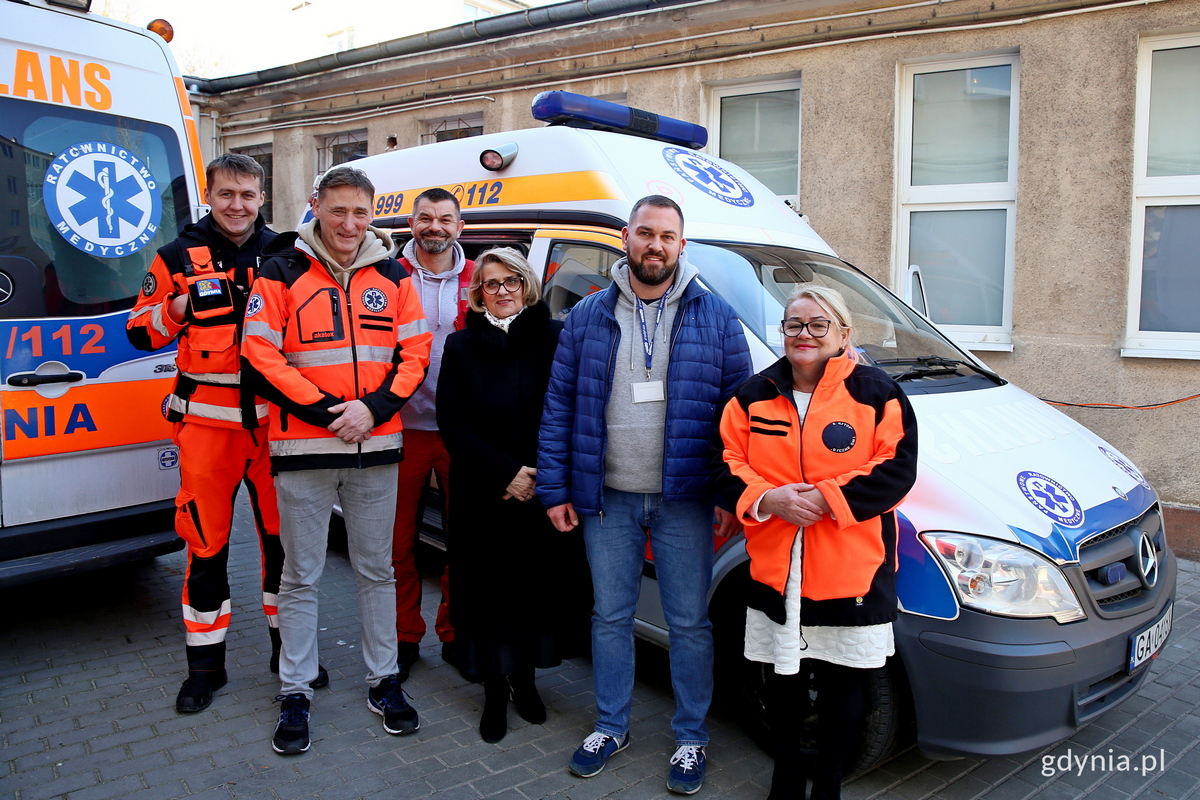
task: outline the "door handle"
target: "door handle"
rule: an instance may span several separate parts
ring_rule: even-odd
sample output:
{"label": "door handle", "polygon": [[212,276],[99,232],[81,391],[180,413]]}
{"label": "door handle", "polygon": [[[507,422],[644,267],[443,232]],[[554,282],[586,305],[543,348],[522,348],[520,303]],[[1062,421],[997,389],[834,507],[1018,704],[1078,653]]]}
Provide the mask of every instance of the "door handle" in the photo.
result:
{"label": "door handle", "polygon": [[69,371],[65,373],[49,374],[40,374],[32,372],[17,373],[9,376],[7,380],[8,385],[16,387],[24,387],[35,386],[53,383],[72,383],[82,381],[85,376],[82,372]]}

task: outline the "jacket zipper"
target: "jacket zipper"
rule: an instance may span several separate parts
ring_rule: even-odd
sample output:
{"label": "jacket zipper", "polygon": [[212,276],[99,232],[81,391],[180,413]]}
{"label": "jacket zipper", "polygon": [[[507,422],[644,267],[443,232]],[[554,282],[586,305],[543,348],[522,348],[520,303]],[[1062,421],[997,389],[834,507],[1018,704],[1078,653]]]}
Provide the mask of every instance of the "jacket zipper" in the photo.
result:
{"label": "jacket zipper", "polygon": [[[345,293],[347,315],[346,326],[349,330],[350,343],[354,381],[354,399],[359,399],[360,389],[356,344],[354,332],[353,313],[351,302],[351,294],[349,288],[354,278],[352,273],[347,282]],[[359,468],[362,469],[362,445],[360,442],[357,446]]]}
{"label": "jacket zipper", "polygon": [[[608,381],[604,407],[607,409],[608,404],[611,400],[614,374],[614,361],[621,334],[620,327],[615,325],[616,334],[611,345],[607,367]],[[605,515],[603,507],[603,477],[602,475],[599,500],[599,515],[601,527]],[[602,470],[605,462],[607,450],[607,424],[604,428],[604,438],[600,461]]]}
{"label": "jacket zipper", "polygon": [[[685,312],[682,297],[674,319],[671,339],[668,351],[668,379],[670,370],[670,359],[683,326],[683,316]],[[666,463],[667,443],[667,418],[664,414],[663,454],[660,472],[662,479],[662,487],[665,494]],[[667,403],[666,385],[669,381],[664,381],[664,403]],[[688,301],[689,305],[693,302],[694,298]]]}

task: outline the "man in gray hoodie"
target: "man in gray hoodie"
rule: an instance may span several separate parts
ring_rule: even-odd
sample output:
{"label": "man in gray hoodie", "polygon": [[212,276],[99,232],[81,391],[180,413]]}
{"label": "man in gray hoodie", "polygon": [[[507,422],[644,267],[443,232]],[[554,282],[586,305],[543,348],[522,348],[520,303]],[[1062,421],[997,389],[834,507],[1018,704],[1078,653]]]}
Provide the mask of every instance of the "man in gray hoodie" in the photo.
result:
{"label": "man in gray hoodie", "polygon": [[[464,227],[457,198],[442,188],[432,188],[415,198],[409,225],[414,237],[405,245],[400,263],[409,273],[428,322],[433,339],[427,378],[401,412],[405,435],[404,459],[399,467],[396,516],[394,525],[392,562],[396,580],[396,626],[400,680],[407,679],[410,668],[419,659],[419,645],[427,629],[421,614],[421,584],[413,552],[422,510],[422,497],[434,472],[445,500],[449,485],[449,456],[438,432],[435,411],[435,396],[445,339],[452,331],[462,329],[467,309],[466,292],[475,264],[466,258],[457,240]],[[454,654],[454,631],[448,619],[448,571],[443,571],[441,582],[442,596],[434,626],[442,646],[442,659],[457,666]]]}

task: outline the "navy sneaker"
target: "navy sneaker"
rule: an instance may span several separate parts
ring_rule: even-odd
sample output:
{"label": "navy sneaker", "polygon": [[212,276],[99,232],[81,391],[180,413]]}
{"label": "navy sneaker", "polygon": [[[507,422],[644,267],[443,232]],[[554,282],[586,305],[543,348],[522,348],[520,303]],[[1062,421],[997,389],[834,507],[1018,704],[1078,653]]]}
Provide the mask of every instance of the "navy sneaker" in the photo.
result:
{"label": "navy sneaker", "polygon": [[384,728],[387,733],[394,735],[407,735],[416,732],[420,726],[417,712],[406,700],[398,675],[394,674],[387,677],[377,686],[369,689],[367,703],[368,707],[371,711],[384,717]]}
{"label": "navy sneaker", "polygon": [[670,760],[671,768],[667,782],[667,787],[671,792],[687,795],[694,794],[699,791],[704,782],[706,770],[706,758],[703,746],[697,746],[685,745],[678,748]]}
{"label": "navy sneaker", "polygon": [[308,751],[311,745],[308,726],[310,701],[304,694],[296,693],[288,695],[279,695],[274,699],[281,703],[280,717],[272,741],[272,747],[275,752],[285,755],[299,754]]}
{"label": "navy sneaker", "polygon": [[599,732],[592,732],[572,756],[569,766],[570,772],[580,777],[586,778],[595,776],[603,770],[609,758],[627,747],[629,743],[629,734],[620,740],[610,735]]}

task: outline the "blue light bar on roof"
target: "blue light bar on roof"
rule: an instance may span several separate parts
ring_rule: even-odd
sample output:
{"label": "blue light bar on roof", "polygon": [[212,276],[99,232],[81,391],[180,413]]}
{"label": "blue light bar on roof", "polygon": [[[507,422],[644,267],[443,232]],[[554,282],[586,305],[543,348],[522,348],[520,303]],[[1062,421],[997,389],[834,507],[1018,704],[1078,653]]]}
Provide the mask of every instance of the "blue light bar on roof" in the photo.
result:
{"label": "blue light bar on roof", "polygon": [[708,143],[708,133],[706,127],[637,109],[564,91],[548,91],[539,94],[533,101],[532,112],[536,119],[554,124],[608,131],[649,138],[694,149],[700,149]]}

